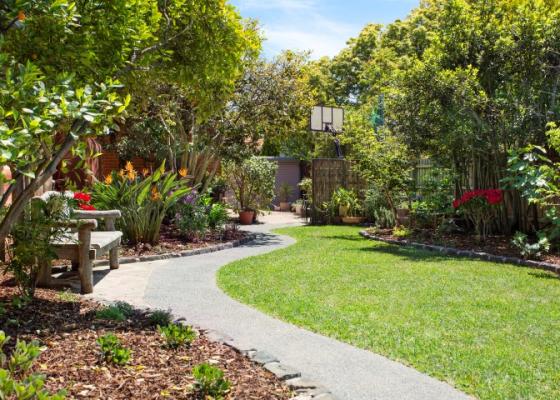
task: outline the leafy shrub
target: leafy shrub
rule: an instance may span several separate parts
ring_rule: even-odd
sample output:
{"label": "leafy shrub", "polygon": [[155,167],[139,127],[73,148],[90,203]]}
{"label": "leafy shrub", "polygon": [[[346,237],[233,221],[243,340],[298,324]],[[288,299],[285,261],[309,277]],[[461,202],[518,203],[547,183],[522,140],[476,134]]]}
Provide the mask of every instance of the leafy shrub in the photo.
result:
{"label": "leafy shrub", "polygon": [[516,232],[512,241],[513,244],[520,250],[520,254],[525,258],[536,257],[541,257],[543,252],[548,252],[550,249],[550,243],[548,239],[545,234],[540,234],[537,242],[533,243],[529,243],[527,234],[520,232]]}
{"label": "leafy shrub", "polygon": [[107,306],[96,312],[96,318],[101,319],[117,321],[123,321],[127,318],[134,316],[134,308],[129,304],[125,302],[115,302],[113,305]]}
{"label": "leafy shrub", "polygon": [[227,223],[229,219],[227,209],[224,204],[218,203],[214,203],[210,208],[208,215],[208,224],[210,228],[214,230],[218,230],[222,229]]}
{"label": "leafy shrub", "polygon": [[114,334],[110,333],[102,336],[97,339],[97,342],[100,347],[103,358],[106,362],[121,366],[127,365],[130,360],[131,356],[131,351],[123,346],[118,338]]}
{"label": "leafy shrub", "polygon": [[138,173],[129,161],[124,169],[107,176],[104,182],[97,183],[93,186],[92,195],[92,201],[97,208],[102,210],[117,209],[121,211],[122,217],[117,220],[118,229],[122,230],[125,240],[132,244],[141,243],[158,244],[161,225],[169,210],[183,197],[191,190],[187,179],[170,172],[165,173],[165,162],[151,176],[145,170],[143,175]]}
{"label": "leafy shrub", "polygon": [[200,196],[194,191],[180,199],[175,208],[175,217],[174,222],[179,231],[190,240],[197,240],[204,236],[208,228],[208,219],[207,210],[210,200],[207,196]]}
{"label": "leafy shrub", "polygon": [[208,396],[218,400],[224,398],[229,391],[231,384],[228,380],[224,378],[224,372],[220,369],[209,364],[204,363],[198,365],[193,368],[193,375],[196,381],[194,386],[196,391],[204,398]]}
{"label": "leafy shrub", "polygon": [[33,202],[25,209],[22,220],[14,225],[11,231],[11,237],[14,243],[10,248],[10,262],[4,266],[4,273],[11,273],[14,277],[21,295],[30,298],[34,296],[38,274],[42,263],[50,262],[57,257],[51,244],[54,240],[59,240],[65,237],[66,231],[63,224],[67,217],[67,199],[63,196],[52,196],[45,202],[38,200]]}
{"label": "leafy shrub", "polygon": [[452,170],[441,168],[435,168],[430,171],[422,182],[422,186],[418,191],[418,199],[412,203],[411,212],[412,219],[417,226],[435,229],[439,227],[447,217],[453,214],[453,209],[451,205],[454,198],[454,176]]}
{"label": "leafy shrub", "polygon": [[396,226],[393,230],[393,235],[398,238],[404,238],[409,237],[412,233],[412,232],[409,228],[402,226]]}
{"label": "leafy shrub", "polygon": [[304,197],[308,202],[312,202],[312,194],[313,182],[311,178],[305,178],[300,181],[298,185],[301,191],[304,192]]}
{"label": "leafy shrub", "polygon": [[165,310],[155,310],[150,313],[149,318],[150,325],[155,327],[160,326],[165,326],[170,324],[172,320],[172,316],[170,312]]}
{"label": "leafy shrub", "polygon": [[390,208],[385,196],[382,195],[376,188],[366,190],[364,202],[364,213],[367,218],[370,221],[380,228],[387,228],[395,226],[396,222],[394,215]]}
{"label": "leafy shrub", "polygon": [[235,208],[239,211],[256,211],[269,208],[275,195],[274,191],[275,187],[275,179],[277,168],[276,164],[263,158],[254,156],[240,163],[228,162],[223,164],[223,174],[234,194],[235,200]]}
{"label": "leafy shrub", "polygon": [[484,190],[479,189],[465,192],[460,199],[453,200],[453,207],[461,212],[467,218],[471,221],[475,228],[478,240],[485,240],[489,230],[489,225],[491,220],[495,215],[496,209],[503,200],[503,192],[499,189],[494,189]]}
{"label": "leafy shrub", "polygon": [[196,337],[196,332],[189,326],[184,325],[180,324],[171,323],[165,326],[158,326],[158,331],[164,339],[166,343],[166,347],[173,349],[177,349],[183,346],[189,346]]}
{"label": "leafy shrub", "polygon": [[45,381],[45,376],[37,374],[28,374],[42,350],[36,342],[27,343],[18,340],[11,356],[8,358],[3,351],[3,347],[11,339],[2,331],[0,331],[0,399],[28,399],[51,400],[61,400],[65,399],[66,393],[63,389],[55,394],[51,394],[47,391],[43,389]]}

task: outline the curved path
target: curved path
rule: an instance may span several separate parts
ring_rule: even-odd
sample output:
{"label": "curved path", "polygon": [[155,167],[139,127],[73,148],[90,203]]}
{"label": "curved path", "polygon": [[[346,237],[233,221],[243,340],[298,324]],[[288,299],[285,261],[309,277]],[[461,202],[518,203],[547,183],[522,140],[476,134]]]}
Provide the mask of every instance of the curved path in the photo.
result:
{"label": "curved path", "polygon": [[190,323],[201,328],[215,330],[233,338],[241,347],[257,349],[273,355],[284,364],[292,366],[302,372],[303,377],[320,383],[327,387],[336,398],[343,400],[371,400],[375,399],[398,400],[465,400],[471,398],[447,384],[427,376],[415,370],[381,356],[305,330],[273,318],[228,297],[216,286],[216,272],[223,266],[233,261],[268,252],[293,244],[294,240],[288,237],[272,234],[270,230],[283,226],[300,224],[296,220],[285,216],[272,215],[266,219],[270,222],[249,228],[258,234],[257,240],[241,247],[213,253],[183,258],[126,265],[115,271],[98,273],[99,280],[95,287],[95,297],[105,300],[122,300],[140,306],[169,309],[176,315],[183,317]]}

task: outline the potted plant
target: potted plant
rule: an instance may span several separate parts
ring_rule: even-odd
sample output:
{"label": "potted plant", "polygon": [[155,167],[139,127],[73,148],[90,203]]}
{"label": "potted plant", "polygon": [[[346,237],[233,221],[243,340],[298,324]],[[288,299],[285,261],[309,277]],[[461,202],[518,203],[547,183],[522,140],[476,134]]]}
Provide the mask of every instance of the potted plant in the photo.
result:
{"label": "potted plant", "polygon": [[353,190],[348,190],[343,188],[339,188],[333,193],[332,202],[333,206],[338,209],[339,216],[342,220],[343,223],[352,224],[360,223],[363,221],[363,217],[359,216],[362,208],[360,201]]}
{"label": "potted plant", "polygon": [[339,188],[333,193],[332,200],[335,206],[338,207],[338,212],[339,216],[343,218],[347,216],[350,208],[351,203],[352,203],[354,198],[356,197],[354,192],[343,188]]}
{"label": "potted plant", "polygon": [[233,193],[235,201],[233,207],[239,214],[240,223],[244,225],[249,225],[254,222],[259,210],[269,208],[274,197],[274,188],[277,165],[263,158],[254,156],[240,163],[228,162],[223,163],[223,174],[225,179]]}
{"label": "potted plant", "polygon": [[289,211],[290,207],[289,198],[293,191],[292,187],[288,184],[288,183],[284,182],[280,185],[278,192],[278,196],[280,201],[280,211],[285,212]]}
{"label": "potted plant", "polygon": [[300,215],[298,216],[303,216],[303,210],[304,204],[302,199],[298,199],[294,204],[294,210],[295,214]]}

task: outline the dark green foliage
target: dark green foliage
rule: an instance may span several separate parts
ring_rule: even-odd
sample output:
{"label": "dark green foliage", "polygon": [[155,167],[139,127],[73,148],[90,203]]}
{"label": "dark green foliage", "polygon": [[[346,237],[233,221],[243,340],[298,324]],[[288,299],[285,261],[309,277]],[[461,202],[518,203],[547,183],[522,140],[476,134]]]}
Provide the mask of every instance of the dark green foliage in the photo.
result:
{"label": "dark green foliage", "polygon": [[130,361],[131,355],[131,351],[123,346],[118,338],[112,333],[108,333],[98,338],[97,342],[100,347],[102,357],[105,362],[111,363],[117,365],[122,366],[126,365]]}
{"label": "dark green foliage", "polygon": [[170,312],[171,311],[161,310],[155,310],[150,313],[149,318],[150,325],[155,326],[153,327],[162,326],[166,326],[170,324],[172,320],[172,316]]}
{"label": "dark green foliage", "polygon": [[42,263],[49,262],[57,257],[51,245],[52,241],[62,239],[66,234],[63,221],[67,218],[68,200],[63,196],[52,196],[45,202],[38,200],[29,205],[24,212],[22,220],[14,225],[11,232],[13,244],[10,248],[10,262],[3,267],[4,273],[12,273],[22,296],[32,298],[35,292],[37,277]]}
{"label": "dark green foliage", "polygon": [[196,332],[192,328],[192,327],[181,324],[171,323],[165,326],[158,326],[157,328],[162,337],[165,341],[165,347],[172,349],[177,349],[183,346],[189,346],[196,337],[197,336]]}
{"label": "dark green foliage", "polygon": [[193,375],[196,381],[194,386],[197,393],[203,398],[207,398],[208,395],[217,400],[224,399],[225,396],[229,391],[231,384],[228,380],[224,378],[224,374],[222,370],[207,363],[197,365],[193,369]]}
{"label": "dark green foliage", "polygon": [[96,318],[101,319],[119,321],[123,321],[133,316],[135,312],[134,308],[128,303],[120,301],[108,306],[101,309],[96,312]]}

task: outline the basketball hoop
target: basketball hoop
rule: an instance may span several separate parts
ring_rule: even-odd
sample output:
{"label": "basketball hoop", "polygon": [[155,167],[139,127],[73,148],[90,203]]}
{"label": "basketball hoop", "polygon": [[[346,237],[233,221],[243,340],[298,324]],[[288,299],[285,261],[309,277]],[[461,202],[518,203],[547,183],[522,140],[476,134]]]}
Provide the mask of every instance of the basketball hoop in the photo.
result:
{"label": "basketball hoop", "polygon": [[338,158],[343,158],[342,150],[339,139],[337,138],[337,134],[342,132],[344,121],[344,110],[341,108],[325,106],[314,106],[312,110],[310,121],[310,127],[311,131],[320,132],[326,132],[331,134],[334,138],[335,147]]}
{"label": "basketball hoop", "polygon": [[311,131],[339,133],[343,131],[344,117],[344,110],[341,108],[325,106],[314,106],[312,110],[310,124]]}

